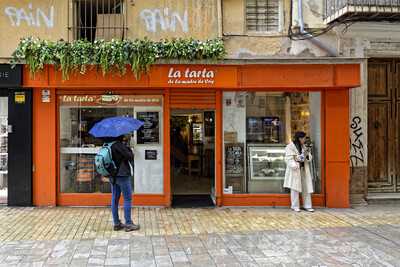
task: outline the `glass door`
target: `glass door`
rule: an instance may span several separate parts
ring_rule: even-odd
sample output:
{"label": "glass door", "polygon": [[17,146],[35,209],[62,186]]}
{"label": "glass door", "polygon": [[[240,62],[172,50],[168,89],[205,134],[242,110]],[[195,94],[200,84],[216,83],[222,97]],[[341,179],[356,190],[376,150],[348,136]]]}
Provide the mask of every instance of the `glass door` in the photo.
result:
{"label": "glass door", "polygon": [[8,186],[8,97],[0,97],[0,204],[7,204]]}

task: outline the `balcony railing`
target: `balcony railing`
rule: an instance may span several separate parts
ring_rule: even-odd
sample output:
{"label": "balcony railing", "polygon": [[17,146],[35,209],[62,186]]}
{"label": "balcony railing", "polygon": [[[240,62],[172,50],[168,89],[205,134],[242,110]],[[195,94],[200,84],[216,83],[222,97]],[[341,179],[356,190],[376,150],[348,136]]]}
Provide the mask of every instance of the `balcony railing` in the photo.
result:
{"label": "balcony railing", "polygon": [[324,15],[324,19],[326,23],[330,23],[339,20],[355,21],[386,20],[400,20],[400,0],[325,0]]}

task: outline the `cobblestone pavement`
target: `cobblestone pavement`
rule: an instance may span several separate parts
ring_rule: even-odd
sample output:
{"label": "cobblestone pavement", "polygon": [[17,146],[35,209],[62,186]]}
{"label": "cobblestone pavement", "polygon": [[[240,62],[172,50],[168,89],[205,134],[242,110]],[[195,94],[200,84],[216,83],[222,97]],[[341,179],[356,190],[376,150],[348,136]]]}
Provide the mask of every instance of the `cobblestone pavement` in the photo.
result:
{"label": "cobblestone pavement", "polygon": [[106,208],[0,208],[0,266],[186,266],[400,266],[400,205],[390,204],[338,210],[332,209],[319,209],[314,213],[295,213],[283,208],[232,208],[198,209],[134,208],[134,219],[142,225],[141,231],[127,233],[112,231],[111,211]]}

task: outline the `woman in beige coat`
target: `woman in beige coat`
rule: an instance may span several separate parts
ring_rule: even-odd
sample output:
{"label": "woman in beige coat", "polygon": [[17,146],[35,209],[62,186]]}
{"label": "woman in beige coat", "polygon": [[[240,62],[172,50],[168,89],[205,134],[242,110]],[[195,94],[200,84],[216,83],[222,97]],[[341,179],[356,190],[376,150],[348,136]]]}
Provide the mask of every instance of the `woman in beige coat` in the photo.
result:
{"label": "woman in beige coat", "polygon": [[310,212],[313,212],[311,194],[313,191],[313,187],[312,178],[310,170],[310,163],[312,159],[311,153],[305,148],[306,133],[302,132],[296,132],[293,142],[287,145],[285,151],[285,160],[287,164],[284,183],[284,187],[290,189],[291,193],[291,208],[298,213],[300,210],[299,193],[302,194],[304,209]]}

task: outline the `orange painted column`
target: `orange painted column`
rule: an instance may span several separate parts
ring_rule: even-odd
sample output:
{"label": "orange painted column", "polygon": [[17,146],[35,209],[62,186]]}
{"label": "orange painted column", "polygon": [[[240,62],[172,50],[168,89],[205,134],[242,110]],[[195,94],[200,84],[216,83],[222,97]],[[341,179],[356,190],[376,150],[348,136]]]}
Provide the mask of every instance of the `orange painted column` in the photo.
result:
{"label": "orange painted column", "polygon": [[216,94],[216,122],[215,120],[216,130],[215,142],[216,150],[216,160],[215,164],[216,168],[216,178],[215,189],[217,206],[222,206],[223,188],[223,170],[222,166],[223,156],[223,124],[222,119],[223,121],[222,106],[222,91],[217,91]]}
{"label": "orange painted column", "polygon": [[164,160],[163,165],[164,163],[164,191],[165,203],[167,206],[171,206],[171,175],[170,152],[170,98],[170,93],[169,89],[166,89],[164,95],[164,99],[163,103],[164,107],[163,112],[164,116],[164,133],[163,131],[164,139],[164,154],[163,156]]}
{"label": "orange painted column", "polygon": [[338,90],[326,90],[325,107],[325,155],[326,166],[325,170],[326,174],[326,181],[325,185],[326,193],[326,206],[330,208],[346,208],[350,206],[349,197],[350,158],[349,131],[349,89],[342,89]]}
{"label": "orange painted column", "polygon": [[51,103],[43,103],[41,97],[41,90],[38,88],[34,88],[33,91],[33,163],[34,167],[33,178],[33,204],[37,206],[52,206],[56,205],[56,161],[57,157],[56,152],[57,151],[56,144],[57,131],[56,122],[56,116],[57,112],[56,107],[56,98],[55,89],[50,89],[51,99]]}

